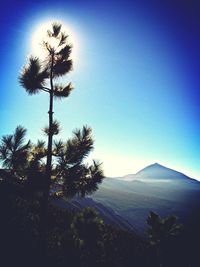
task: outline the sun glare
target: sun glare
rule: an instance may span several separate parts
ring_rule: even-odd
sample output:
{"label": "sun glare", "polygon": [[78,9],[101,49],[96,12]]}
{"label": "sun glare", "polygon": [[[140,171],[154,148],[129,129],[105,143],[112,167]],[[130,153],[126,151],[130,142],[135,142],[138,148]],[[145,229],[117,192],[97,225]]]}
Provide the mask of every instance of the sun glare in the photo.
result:
{"label": "sun glare", "polygon": [[47,30],[51,30],[52,28],[52,23],[56,22],[62,24],[62,26],[61,31],[65,32],[68,36],[68,43],[72,45],[72,49],[71,58],[74,61],[76,61],[78,57],[77,55],[78,49],[78,40],[76,36],[76,35],[72,29],[73,28],[62,21],[56,21],[52,20],[44,22],[43,22],[37,25],[33,31],[33,33],[31,39],[31,55],[41,58],[44,58],[45,56],[43,43],[44,41],[48,41],[49,42],[51,46],[56,46],[58,45],[57,40],[48,37]]}

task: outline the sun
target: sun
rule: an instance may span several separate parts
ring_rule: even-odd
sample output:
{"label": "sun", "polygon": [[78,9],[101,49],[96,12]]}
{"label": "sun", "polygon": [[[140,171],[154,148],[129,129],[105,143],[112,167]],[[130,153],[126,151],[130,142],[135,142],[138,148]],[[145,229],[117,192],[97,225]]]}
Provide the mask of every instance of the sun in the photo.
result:
{"label": "sun", "polygon": [[68,36],[68,43],[72,45],[72,49],[71,58],[74,61],[76,61],[78,57],[78,47],[79,47],[78,43],[78,39],[76,35],[74,30],[72,30],[72,27],[62,21],[52,20],[51,20],[40,23],[34,27],[33,33],[31,39],[31,55],[38,57],[43,60],[45,57],[43,42],[46,41],[50,42],[51,46],[56,46],[57,44],[55,39],[53,38],[49,38],[47,32],[47,30],[51,30],[52,26],[52,23],[56,22],[62,25],[62,26],[61,30],[67,34]]}

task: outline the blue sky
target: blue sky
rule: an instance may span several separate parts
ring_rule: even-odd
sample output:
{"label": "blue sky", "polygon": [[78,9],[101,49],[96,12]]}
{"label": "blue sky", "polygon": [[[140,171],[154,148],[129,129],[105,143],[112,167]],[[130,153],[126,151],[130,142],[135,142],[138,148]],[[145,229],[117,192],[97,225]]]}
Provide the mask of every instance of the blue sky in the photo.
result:
{"label": "blue sky", "polygon": [[1,36],[0,93],[1,100],[0,113],[0,135],[9,134],[20,124],[28,128],[28,137],[34,141],[44,137],[41,130],[47,123],[48,98],[45,94],[30,96],[19,86],[18,77],[21,67],[25,64],[27,56],[32,52],[32,37],[34,32],[44,21],[55,20],[64,22],[76,43],[77,54],[74,58],[74,69],[66,79],[74,84],[75,89],[68,99],[55,102],[55,116],[61,123],[62,128],[61,137],[66,140],[71,134],[72,130],[86,124],[92,127],[95,140],[95,149],[91,156],[102,161],[107,176],[118,176],[135,172],[149,164],[157,162],[176,169],[200,180],[200,118],[199,71],[200,53],[199,49],[200,41],[200,20],[198,16],[198,1],[191,1],[187,5],[179,1],[126,1],[99,1],[45,1],[5,1],[1,2],[0,31]]}

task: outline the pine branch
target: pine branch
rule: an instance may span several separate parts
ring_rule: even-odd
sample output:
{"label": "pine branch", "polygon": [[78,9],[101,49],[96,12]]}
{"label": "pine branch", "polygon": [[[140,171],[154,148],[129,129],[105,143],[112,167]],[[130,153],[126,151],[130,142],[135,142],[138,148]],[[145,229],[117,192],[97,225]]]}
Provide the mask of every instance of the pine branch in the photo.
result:
{"label": "pine branch", "polygon": [[29,60],[28,64],[24,67],[20,75],[19,80],[20,83],[25,89],[29,94],[35,94],[39,92],[45,85],[45,79],[49,76],[47,68],[43,70],[40,62],[38,58],[33,58],[32,56]]}
{"label": "pine branch", "polygon": [[57,99],[61,99],[65,97],[68,97],[73,89],[73,87],[71,83],[68,84],[68,85],[64,87],[61,85],[55,85],[54,88],[54,97],[59,98]]}

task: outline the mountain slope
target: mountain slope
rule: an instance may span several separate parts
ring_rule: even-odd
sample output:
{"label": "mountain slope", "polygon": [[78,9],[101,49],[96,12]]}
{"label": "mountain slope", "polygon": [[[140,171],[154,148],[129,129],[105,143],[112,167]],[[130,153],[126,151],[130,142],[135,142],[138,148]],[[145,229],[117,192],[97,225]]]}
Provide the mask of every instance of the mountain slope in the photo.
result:
{"label": "mountain slope", "polygon": [[77,211],[81,211],[83,208],[88,207],[95,208],[99,214],[100,216],[104,221],[106,223],[120,229],[130,231],[136,233],[136,229],[126,220],[119,215],[110,208],[106,207],[102,204],[97,202],[92,199],[87,197],[88,198],[74,198],[71,200],[61,199],[53,200],[52,203],[53,204],[61,208],[66,208]]}
{"label": "mountain slope", "polygon": [[103,205],[112,209],[122,217],[128,221],[131,225],[135,226],[140,233],[143,233],[146,226],[145,222],[149,212],[151,210],[156,212],[163,216],[167,216],[173,214],[177,215],[182,223],[193,224],[193,212],[198,215],[200,207],[200,182],[190,178],[181,173],[157,164],[153,164],[145,168],[133,176],[135,178],[130,180],[122,179],[106,178],[101,185],[98,191],[93,194],[92,197],[95,201],[102,203]]}

